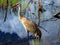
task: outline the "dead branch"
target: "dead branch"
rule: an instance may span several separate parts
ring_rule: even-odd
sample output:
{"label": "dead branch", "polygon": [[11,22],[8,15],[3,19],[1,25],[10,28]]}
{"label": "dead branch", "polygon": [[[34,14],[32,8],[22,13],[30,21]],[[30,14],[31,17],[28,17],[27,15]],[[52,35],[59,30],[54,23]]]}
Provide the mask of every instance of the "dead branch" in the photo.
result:
{"label": "dead branch", "polygon": [[6,11],[4,19],[4,23],[6,21],[8,9],[8,0],[7,0],[6,5]]}
{"label": "dead branch", "polygon": [[42,24],[44,22],[51,21],[55,21],[59,19],[60,19],[60,15],[59,17],[60,12],[58,12],[55,14],[54,15],[52,18],[45,20],[42,21]]}
{"label": "dead branch", "polygon": [[47,31],[44,27],[40,26],[39,27],[41,28],[45,31],[49,33],[49,31]]}
{"label": "dead branch", "polygon": [[55,14],[54,13],[54,17],[60,19],[60,15],[59,17],[60,12],[59,12]]}

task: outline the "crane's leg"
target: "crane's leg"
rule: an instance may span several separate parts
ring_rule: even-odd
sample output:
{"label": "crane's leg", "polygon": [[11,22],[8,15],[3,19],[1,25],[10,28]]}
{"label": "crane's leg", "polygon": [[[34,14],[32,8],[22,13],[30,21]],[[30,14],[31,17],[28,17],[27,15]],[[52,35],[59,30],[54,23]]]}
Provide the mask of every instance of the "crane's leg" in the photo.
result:
{"label": "crane's leg", "polygon": [[29,31],[27,31],[28,41],[29,39]]}
{"label": "crane's leg", "polygon": [[27,31],[27,33],[28,45],[29,45],[29,31]]}

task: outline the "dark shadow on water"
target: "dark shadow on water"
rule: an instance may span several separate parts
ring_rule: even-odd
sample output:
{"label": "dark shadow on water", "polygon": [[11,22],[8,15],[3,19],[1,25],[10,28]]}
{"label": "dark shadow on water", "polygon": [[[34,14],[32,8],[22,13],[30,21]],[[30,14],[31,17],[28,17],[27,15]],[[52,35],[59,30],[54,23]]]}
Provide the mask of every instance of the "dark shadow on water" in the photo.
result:
{"label": "dark shadow on water", "polygon": [[[29,41],[33,40],[31,39],[36,39],[32,36],[33,35],[29,36],[29,40],[28,41],[27,37],[20,38],[16,33],[11,33],[13,34],[7,33],[5,33],[0,31],[0,45],[29,45]],[[48,45],[60,45],[60,39],[58,42],[54,39],[51,39],[48,37],[46,38],[46,42]],[[44,42],[43,38],[41,41],[42,45]],[[54,40],[56,41],[54,42],[53,40]],[[52,36],[52,38],[53,38],[53,37]],[[50,44],[48,44],[48,43],[49,43]]]}
{"label": "dark shadow on water", "polygon": [[[21,38],[18,36],[16,35],[18,34],[12,33],[14,34],[6,33],[0,31],[0,45],[28,45],[29,44],[27,38]],[[32,39],[32,38],[33,37],[29,38]]]}

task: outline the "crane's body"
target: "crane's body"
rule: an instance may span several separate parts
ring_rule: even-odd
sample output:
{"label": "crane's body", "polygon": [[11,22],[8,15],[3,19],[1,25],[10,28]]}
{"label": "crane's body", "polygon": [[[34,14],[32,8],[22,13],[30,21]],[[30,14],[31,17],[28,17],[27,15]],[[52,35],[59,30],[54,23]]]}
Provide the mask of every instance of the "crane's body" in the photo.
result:
{"label": "crane's body", "polygon": [[40,37],[41,39],[41,32],[36,23],[33,22],[33,21],[26,18],[22,16],[20,10],[21,12],[21,8],[19,7],[21,7],[20,3],[17,3],[14,7],[18,5],[18,14],[19,20],[23,25],[27,33],[28,32],[34,33],[32,34],[36,37]]}
{"label": "crane's body", "polygon": [[19,18],[19,20],[23,25],[27,33],[28,31],[33,33],[35,37],[36,35],[37,37],[40,36],[41,38],[41,32],[38,27],[37,24],[36,24],[32,21],[24,17],[20,17],[22,18]]}
{"label": "crane's body", "polygon": [[23,25],[27,33],[28,32],[32,32],[34,34],[35,38],[36,36],[41,38],[41,32],[38,27],[36,23],[35,23],[31,20],[28,19],[24,17],[19,13],[21,13],[20,10],[20,6],[18,7],[19,9],[18,10],[18,14],[19,20]]}

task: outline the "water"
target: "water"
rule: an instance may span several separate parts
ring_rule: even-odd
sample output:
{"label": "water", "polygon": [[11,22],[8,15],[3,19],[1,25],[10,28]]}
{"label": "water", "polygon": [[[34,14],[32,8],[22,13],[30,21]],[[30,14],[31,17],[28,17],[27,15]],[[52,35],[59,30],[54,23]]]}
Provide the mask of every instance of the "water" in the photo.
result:
{"label": "water", "polygon": [[[14,43],[16,43],[16,45],[18,44],[24,45],[25,44],[27,45],[29,43],[27,42],[27,34],[22,24],[21,24],[21,22],[19,22],[19,20],[18,20],[18,16],[15,15],[12,11],[12,14],[10,14],[8,13],[8,16],[7,19],[5,23],[3,22],[3,16],[2,13],[0,12],[0,33],[2,34],[0,35],[0,41],[2,41],[3,42],[4,39],[6,43],[6,40],[7,40],[7,43],[9,39],[11,40],[10,43],[11,43],[11,45],[15,45]],[[57,20],[55,21],[46,21],[46,22],[41,22],[41,26],[45,28],[47,30],[49,31],[49,33],[46,32],[42,28],[40,28],[42,33],[41,43],[42,45],[45,45],[43,44],[45,39],[44,37],[46,37],[46,45],[60,45],[60,37],[58,36],[58,33],[60,29],[60,19]],[[41,14],[41,21],[45,20],[50,19],[53,15],[55,12],[58,12],[60,8],[55,8],[56,9],[56,11],[54,10],[54,7],[50,6],[46,4],[43,6],[47,11]],[[31,19],[35,22],[39,21],[34,16],[32,16],[32,14],[31,14],[31,17],[30,17],[30,14],[29,17]],[[32,4],[30,9],[31,9],[31,12],[34,12],[35,10],[34,10],[34,7],[33,4]],[[55,2],[55,4],[54,5],[56,5],[57,4],[57,6],[59,6],[59,1]],[[32,43],[32,40],[30,39],[30,44]],[[5,44],[8,45],[8,44],[5,43],[3,44],[5,45]],[[53,10],[53,13],[50,10]],[[33,35],[30,33],[30,36]],[[8,39],[7,39],[7,36],[8,36]],[[23,42],[26,41],[25,43]],[[1,35],[3,36],[1,37]],[[11,35],[13,35],[12,37]],[[10,39],[11,37],[12,39]],[[22,41],[22,43],[20,43]],[[48,1],[46,0],[48,2]],[[37,10],[36,11],[37,12]],[[15,37],[13,38],[13,37]],[[58,39],[59,38],[59,40]],[[23,40],[25,40],[23,41]],[[54,42],[54,41],[56,41]],[[43,1],[42,1],[43,2]],[[50,3],[50,2],[49,2]],[[37,7],[36,7],[37,8]],[[10,36],[9,36],[10,35]],[[15,36],[14,36],[15,35]],[[5,37],[5,38],[4,38]],[[2,39],[2,40],[1,40]],[[6,39],[6,40],[5,39]],[[13,40],[12,40],[13,39]],[[16,40],[15,39],[16,39]],[[14,41],[15,40],[15,41]]]}

